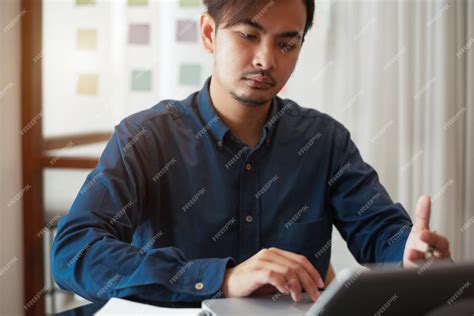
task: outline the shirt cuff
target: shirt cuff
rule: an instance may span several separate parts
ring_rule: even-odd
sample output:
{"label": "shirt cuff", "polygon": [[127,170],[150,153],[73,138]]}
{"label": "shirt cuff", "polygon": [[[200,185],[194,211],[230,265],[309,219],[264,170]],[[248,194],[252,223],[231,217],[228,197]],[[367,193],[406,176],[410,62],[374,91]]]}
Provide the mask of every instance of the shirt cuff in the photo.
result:
{"label": "shirt cuff", "polygon": [[203,299],[211,298],[219,292],[223,283],[226,269],[235,265],[234,260],[230,257],[226,258],[220,259],[215,258],[211,259],[198,259],[192,260],[187,263],[189,266],[189,271],[184,274],[181,292]]}

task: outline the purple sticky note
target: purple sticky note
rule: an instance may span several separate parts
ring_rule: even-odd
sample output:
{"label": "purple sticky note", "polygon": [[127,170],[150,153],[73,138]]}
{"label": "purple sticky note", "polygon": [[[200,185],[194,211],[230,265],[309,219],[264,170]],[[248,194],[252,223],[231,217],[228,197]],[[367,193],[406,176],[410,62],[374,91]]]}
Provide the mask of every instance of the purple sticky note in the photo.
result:
{"label": "purple sticky note", "polygon": [[196,42],[197,40],[197,25],[196,21],[190,20],[178,20],[177,23],[177,28],[176,26],[177,33],[176,38],[178,42]]}
{"label": "purple sticky note", "polygon": [[145,45],[149,44],[150,38],[150,26],[147,24],[130,24],[129,27],[129,44],[144,45]]}

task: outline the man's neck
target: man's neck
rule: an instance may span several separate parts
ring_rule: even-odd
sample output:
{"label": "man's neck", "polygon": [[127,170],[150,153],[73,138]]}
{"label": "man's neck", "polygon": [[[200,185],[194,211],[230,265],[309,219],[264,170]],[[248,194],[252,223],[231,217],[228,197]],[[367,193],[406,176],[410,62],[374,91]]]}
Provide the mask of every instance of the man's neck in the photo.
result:
{"label": "man's neck", "polygon": [[234,136],[235,136],[242,142],[252,148],[256,146],[260,140],[263,127],[266,121],[271,103],[271,100],[266,104],[255,107],[243,105],[233,98],[221,88],[219,87],[217,82],[211,79],[209,93],[215,110],[220,119],[228,126]]}

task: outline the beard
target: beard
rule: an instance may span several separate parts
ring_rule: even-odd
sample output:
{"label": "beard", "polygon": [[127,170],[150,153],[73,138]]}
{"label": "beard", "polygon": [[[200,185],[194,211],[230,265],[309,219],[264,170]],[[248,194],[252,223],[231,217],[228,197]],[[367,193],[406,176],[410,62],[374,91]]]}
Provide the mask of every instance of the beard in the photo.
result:
{"label": "beard", "polygon": [[263,105],[271,101],[271,99],[257,98],[253,98],[249,96],[247,96],[243,94],[239,95],[232,91],[230,93],[233,98],[240,103],[246,106],[253,107],[258,107]]}

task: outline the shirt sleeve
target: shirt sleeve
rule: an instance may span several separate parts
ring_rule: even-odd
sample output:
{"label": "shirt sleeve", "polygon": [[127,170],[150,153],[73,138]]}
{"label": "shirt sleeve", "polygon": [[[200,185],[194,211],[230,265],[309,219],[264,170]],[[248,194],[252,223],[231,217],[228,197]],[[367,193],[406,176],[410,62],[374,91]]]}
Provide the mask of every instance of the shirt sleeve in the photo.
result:
{"label": "shirt sleeve", "polygon": [[226,267],[234,264],[231,258],[206,258],[188,261],[180,249],[173,247],[144,249],[131,245],[135,229],[145,217],[143,208],[147,190],[147,178],[151,174],[149,168],[151,159],[158,159],[150,155],[157,152],[156,143],[151,136],[151,131],[146,127],[137,127],[135,123],[124,120],[116,129],[99,160],[97,167],[87,177],[68,214],[59,221],[57,232],[51,251],[51,266],[54,279],[61,288],[74,292],[93,302],[105,301],[112,297],[132,298],[143,301],[160,302],[198,302],[217,295],[221,288]]}
{"label": "shirt sleeve", "polygon": [[335,163],[331,169],[331,177],[328,182],[331,206],[335,225],[341,235],[347,243],[349,249],[359,263],[401,263],[406,242],[412,226],[411,218],[400,203],[394,203],[385,189],[379,181],[377,173],[371,166],[364,162],[356,146],[351,139],[349,132],[341,127],[335,139]]}

